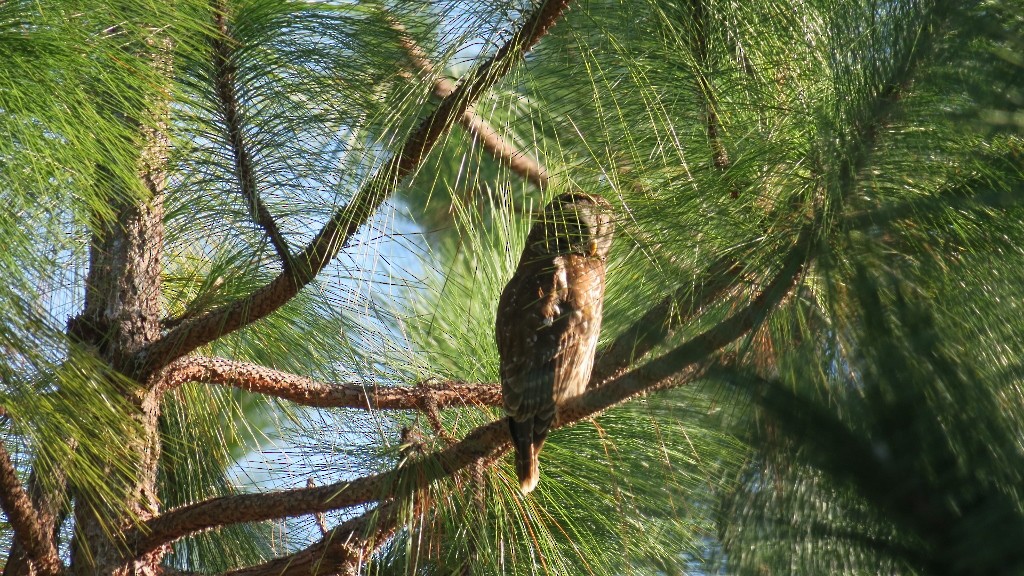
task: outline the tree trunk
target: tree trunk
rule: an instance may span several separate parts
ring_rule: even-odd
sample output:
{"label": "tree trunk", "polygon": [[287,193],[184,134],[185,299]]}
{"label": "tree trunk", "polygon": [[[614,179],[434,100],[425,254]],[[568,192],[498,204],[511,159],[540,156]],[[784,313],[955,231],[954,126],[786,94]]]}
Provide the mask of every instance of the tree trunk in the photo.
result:
{"label": "tree trunk", "polygon": [[[141,135],[142,147],[137,165],[141,191],[119,190],[114,193],[114,218],[94,221],[90,252],[90,266],[86,282],[85,307],[76,324],[77,336],[96,351],[124,380],[117,385],[135,408],[132,416],[139,424],[139,435],[131,440],[132,451],[136,456],[133,477],[125,488],[119,512],[83,494],[75,494],[74,509],[75,535],[72,545],[71,571],[76,574],[156,574],[165,550],[158,549],[140,560],[126,559],[116,534],[133,523],[151,518],[158,510],[159,504],[156,492],[157,467],[160,454],[158,423],[161,407],[158,393],[144,386],[148,375],[140,367],[137,352],[160,336],[162,259],[164,234],[163,219],[163,198],[169,142],[167,135],[168,108],[166,95],[154,91],[152,105],[141,121],[124,120],[133,123]],[[170,78],[170,46],[149,44],[154,64],[162,79]]]}

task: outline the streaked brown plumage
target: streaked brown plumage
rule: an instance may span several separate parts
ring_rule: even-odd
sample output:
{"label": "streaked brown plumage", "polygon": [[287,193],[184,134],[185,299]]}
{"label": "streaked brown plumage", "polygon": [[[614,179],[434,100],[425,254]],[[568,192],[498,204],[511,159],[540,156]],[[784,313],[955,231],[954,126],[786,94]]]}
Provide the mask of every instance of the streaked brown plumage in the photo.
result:
{"label": "streaked brown plumage", "polygon": [[605,260],[611,245],[613,228],[610,206],[602,197],[581,193],[561,195],[547,206],[539,220],[534,223],[515,273],[503,291],[499,303],[496,326],[503,396],[514,446],[517,473],[523,493],[533,491],[539,479],[538,455],[556,415],[557,405],[585,391],[592,369],[601,322],[605,281]]}

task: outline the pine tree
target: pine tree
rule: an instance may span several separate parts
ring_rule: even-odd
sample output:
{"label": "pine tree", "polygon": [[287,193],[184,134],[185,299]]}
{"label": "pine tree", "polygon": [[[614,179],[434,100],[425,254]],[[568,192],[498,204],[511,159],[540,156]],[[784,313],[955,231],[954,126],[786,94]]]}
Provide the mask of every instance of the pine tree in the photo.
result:
{"label": "pine tree", "polygon": [[[295,0],[9,0],[0,4],[0,233],[3,239],[0,338],[0,504],[4,513],[5,574],[679,574],[695,570],[746,573],[1018,573],[1023,535],[1020,372],[1021,196],[1024,191],[1024,5],[1018,0],[958,3],[919,0],[605,1],[310,2]],[[564,406],[544,452],[540,488],[522,497],[509,458],[493,334],[497,296],[514,269],[533,215],[551,197],[578,188],[607,197],[617,214],[601,345],[588,392]]]}

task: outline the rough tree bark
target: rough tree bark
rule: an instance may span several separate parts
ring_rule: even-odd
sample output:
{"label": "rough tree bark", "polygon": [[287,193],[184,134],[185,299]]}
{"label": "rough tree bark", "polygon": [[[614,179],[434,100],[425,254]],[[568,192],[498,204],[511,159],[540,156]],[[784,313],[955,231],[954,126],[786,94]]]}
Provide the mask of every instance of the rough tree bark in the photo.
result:
{"label": "rough tree bark", "polygon": [[[155,92],[140,118],[123,118],[139,132],[140,152],[137,162],[138,186],[112,192],[114,218],[94,219],[84,309],[71,326],[72,335],[88,346],[124,379],[118,386],[136,409],[132,415],[139,425],[140,436],[132,438],[135,474],[124,491],[120,517],[110,517],[109,504],[91,501],[88,494],[74,494],[74,519],[76,532],[72,542],[71,571],[76,574],[156,574],[166,549],[160,548],[130,562],[126,560],[122,544],[113,534],[128,527],[131,522],[154,517],[159,508],[156,490],[157,469],[160,453],[158,426],[160,403],[158,394],[142,385],[148,375],[137,361],[138,351],[160,337],[162,259],[164,238],[163,207],[169,140],[167,135],[169,103],[166,93]],[[169,42],[151,39],[145,49],[159,78],[169,81],[171,62]]]}
{"label": "rough tree bark", "polygon": [[8,575],[55,575],[60,573],[61,567],[56,547],[55,529],[58,524],[59,507],[51,505],[55,500],[47,497],[37,471],[34,471],[30,479],[30,492],[23,491],[6,448],[0,442],[0,504],[9,524],[13,527],[14,536],[4,573]]}

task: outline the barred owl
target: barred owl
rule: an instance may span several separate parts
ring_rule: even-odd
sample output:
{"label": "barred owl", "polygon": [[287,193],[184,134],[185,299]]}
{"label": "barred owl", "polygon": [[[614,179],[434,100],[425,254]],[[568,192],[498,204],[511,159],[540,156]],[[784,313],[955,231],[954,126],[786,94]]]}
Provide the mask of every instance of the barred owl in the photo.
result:
{"label": "barred owl", "polygon": [[504,406],[514,447],[516,471],[524,494],[534,490],[539,479],[538,455],[556,415],[557,406],[569,398],[583,393],[590,378],[601,324],[605,281],[605,262],[612,240],[613,225],[610,204],[601,197],[582,193],[560,195],[547,206],[528,234],[526,245],[516,270],[500,296],[496,322],[496,332]]}

